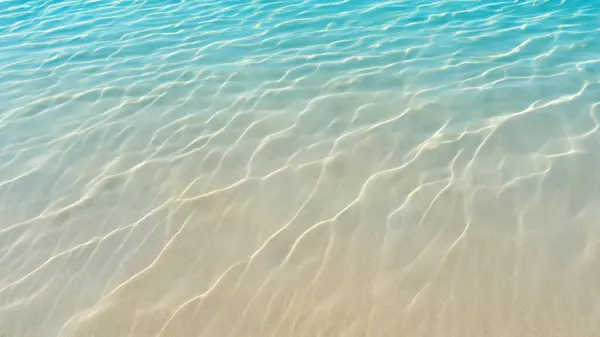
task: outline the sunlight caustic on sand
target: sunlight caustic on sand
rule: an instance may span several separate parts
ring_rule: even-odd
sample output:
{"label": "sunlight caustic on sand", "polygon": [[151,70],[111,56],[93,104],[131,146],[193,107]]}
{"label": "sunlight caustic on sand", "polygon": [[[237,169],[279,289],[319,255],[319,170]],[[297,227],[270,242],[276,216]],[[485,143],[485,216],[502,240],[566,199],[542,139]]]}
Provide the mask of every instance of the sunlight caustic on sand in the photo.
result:
{"label": "sunlight caustic on sand", "polygon": [[600,330],[600,6],[592,1],[316,0],[82,1],[0,0],[0,336],[72,337],[305,336],[560,336],[597,337]]}

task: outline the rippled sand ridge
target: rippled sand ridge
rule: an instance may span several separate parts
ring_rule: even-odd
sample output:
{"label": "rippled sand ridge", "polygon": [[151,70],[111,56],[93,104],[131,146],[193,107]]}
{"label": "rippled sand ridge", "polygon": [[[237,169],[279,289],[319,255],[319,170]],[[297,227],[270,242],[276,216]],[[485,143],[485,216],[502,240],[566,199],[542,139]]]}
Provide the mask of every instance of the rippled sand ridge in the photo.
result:
{"label": "rippled sand ridge", "polygon": [[600,322],[600,3],[580,0],[338,0],[88,0],[0,0],[0,337],[376,336],[437,336],[598,337]]}

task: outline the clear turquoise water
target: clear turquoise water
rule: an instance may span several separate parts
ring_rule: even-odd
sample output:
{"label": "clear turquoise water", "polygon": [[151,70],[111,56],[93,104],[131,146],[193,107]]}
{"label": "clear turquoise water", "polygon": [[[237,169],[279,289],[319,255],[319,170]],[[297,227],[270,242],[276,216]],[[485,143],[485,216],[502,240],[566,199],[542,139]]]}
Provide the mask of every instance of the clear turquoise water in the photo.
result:
{"label": "clear turquoise water", "polygon": [[596,336],[600,328],[600,131],[600,5],[592,1],[468,1],[293,0],[157,1],[0,0],[0,336]]}

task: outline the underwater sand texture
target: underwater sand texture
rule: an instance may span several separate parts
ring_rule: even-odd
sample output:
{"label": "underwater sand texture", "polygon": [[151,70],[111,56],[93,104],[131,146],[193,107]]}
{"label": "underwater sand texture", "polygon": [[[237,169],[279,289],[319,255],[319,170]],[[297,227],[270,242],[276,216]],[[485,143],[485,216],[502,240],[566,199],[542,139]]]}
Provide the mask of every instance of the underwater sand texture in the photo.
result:
{"label": "underwater sand texture", "polygon": [[597,337],[600,328],[600,5],[593,1],[323,0],[116,1],[0,0],[0,337],[58,337],[436,336]]}

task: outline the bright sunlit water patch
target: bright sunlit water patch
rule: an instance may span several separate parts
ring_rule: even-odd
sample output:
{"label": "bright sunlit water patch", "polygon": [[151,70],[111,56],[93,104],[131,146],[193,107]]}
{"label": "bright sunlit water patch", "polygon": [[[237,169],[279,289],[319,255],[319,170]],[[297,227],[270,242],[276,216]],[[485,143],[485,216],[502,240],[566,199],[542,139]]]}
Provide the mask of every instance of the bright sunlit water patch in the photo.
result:
{"label": "bright sunlit water patch", "polygon": [[301,336],[596,336],[600,330],[600,7],[595,1],[321,0],[168,0],[164,1],[0,0],[0,337]]}

